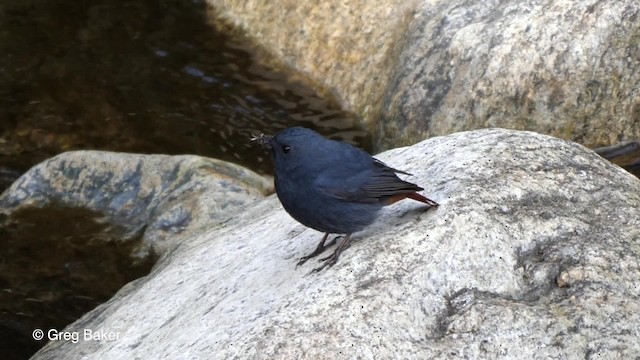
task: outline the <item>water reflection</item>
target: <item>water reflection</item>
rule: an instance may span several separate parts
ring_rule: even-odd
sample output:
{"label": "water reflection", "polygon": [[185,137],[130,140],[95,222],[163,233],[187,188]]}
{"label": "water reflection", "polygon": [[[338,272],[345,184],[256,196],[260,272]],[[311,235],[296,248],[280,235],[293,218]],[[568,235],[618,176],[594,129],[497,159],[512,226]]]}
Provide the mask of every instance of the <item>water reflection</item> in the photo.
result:
{"label": "water reflection", "polygon": [[[331,101],[319,98],[313,91],[299,84],[289,82],[286,74],[273,72],[255,63],[250,51],[237,40],[215,32],[208,24],[204,3],[178,0],[129,1],[108,0],[85,2],[55,0],[5,1],[0,12],[0,126],[0,174],[19,174],[38,162],[64,151],[76,149],[100,149],[142,153],[199,154],[235,162],[266,173],[270,166],[263,153],[248,141],[251,131],[270,133],[290,125],[302,125],[315,128],[325,134],[369,148],[371,142],[366,132],[354,127],[354,116],[343,112]],[[0,181],[7,183],[14,178],[3,176]]]}

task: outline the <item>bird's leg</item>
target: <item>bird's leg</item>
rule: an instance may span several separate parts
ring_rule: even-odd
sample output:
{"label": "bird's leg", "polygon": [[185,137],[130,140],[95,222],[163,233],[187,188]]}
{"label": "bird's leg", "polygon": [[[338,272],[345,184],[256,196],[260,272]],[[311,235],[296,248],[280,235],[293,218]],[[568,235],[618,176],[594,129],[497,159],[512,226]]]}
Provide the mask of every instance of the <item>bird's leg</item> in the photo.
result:
{"label": "bird's leg", "polygon": [[325,263],[319,267],[312,270],[312,273],[321,271],[323,269],[328,266],[329,267],[333,266],[337,261],[342,251],[349,247],[350,243],[351,234],[347,234],[345,238],[341,243],[336,249],[333,254],[327,257],[319,259]]}
{"label": "bird's leg", "polygon": [[303,264],[308,260],[312,258],[317,256],[323,252],[325,248],[335,244],[335,239],[333,239],[333,241],[327,245],[325,245],[325,242],[330,233],[325,233],[325,234],[313,252],[299,259],[299,261],[296,266],[297,267]]}

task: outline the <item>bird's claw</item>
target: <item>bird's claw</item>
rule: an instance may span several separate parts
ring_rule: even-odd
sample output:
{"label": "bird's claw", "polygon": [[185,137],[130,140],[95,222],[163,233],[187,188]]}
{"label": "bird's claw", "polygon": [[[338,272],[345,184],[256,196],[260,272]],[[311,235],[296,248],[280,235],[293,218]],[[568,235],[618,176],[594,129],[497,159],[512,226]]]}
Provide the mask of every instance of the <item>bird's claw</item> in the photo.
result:
{"label": "bird's claw", "polygon": [[312,270],[310,273],[315,273],[319,272],[325,268],[326,267],[331,267],[336,264],[337,260],[337,256],[335,256],[335,253],[330,256],[321,259],[319,260],[324,262],[325,263],[320,266]]}
{"label": "bird's claw", "polygon": [[299,266],[303,265],[305,262],[312,258],[312,256],[305,256],[300,258],[296,265],[296,269]]}
{"label": "bird's claw", "polygon": [[[299,266],[303,265],[306,261],[319,255],[327,248],[332,246],[336,244],[337,240],[338,239],[343,237],[345,236],[336,236],[336,237],[332,239],[329,243],[325,244],[321,247],[316,248],[312,253],[307,255],[300,258],[296,265],[296,269]],[[325,259],[321,259],[322,262]]]}
{"label": "bird's claw", "polygon": [[[320,262],[325,262],[332,258],[336,257],[335,254],[336,256],[335,252],[333,253],[329,256],[325,257],[319,259]],[[337,259],[335,259],[334,258],[333,263],[335,263]]]}
{"label": "bird's claw", "polygon": [[350,245],[351,244],[347,244],[344,246],[342,245],[335,250],[332,254],[326,257],[322,258],[319,259],[320,262],[325,262],[322,265],[312,270],[311,273],[315,273],[320,271],[327,267],[331,267],[336,264],[339,257],[343,250],[349,247]]}

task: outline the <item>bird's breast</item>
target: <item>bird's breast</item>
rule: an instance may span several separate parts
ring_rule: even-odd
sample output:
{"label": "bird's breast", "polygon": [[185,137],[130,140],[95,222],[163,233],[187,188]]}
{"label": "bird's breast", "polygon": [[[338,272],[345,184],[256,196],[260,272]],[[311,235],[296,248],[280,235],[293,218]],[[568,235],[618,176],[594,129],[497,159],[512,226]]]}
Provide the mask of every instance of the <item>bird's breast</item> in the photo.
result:
{"label": "bird's breast", "polygon": [[296,220],[306,226],[322,232],[337,233],[351,233],[362,229],[374,221],[382,205],[358,203],[345,201],[333,197],[314,187],[312,181],[292,181],[286,178],[275,177],[276,192],[285,210]]}

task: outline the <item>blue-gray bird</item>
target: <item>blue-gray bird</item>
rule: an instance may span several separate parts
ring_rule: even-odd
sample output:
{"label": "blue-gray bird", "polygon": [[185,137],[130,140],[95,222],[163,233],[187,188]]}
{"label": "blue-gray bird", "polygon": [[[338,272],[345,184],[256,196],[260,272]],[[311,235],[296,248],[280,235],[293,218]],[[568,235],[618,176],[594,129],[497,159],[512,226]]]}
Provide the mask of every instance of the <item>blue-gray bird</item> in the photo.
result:
{"label": "blue-gray bird", "polygon": [[411,175],[403,171],[389,167],[364,151],[349,144],[327,139],[312,130],[300,127],[293,127],[281,131],[272,137],[261,135],[255,138],[260,143],[269,148],[274,162],[275,186],[277,194],[285,210],[295,219],[306,226],[325,233],[315,250],[298,261],[298,266],[322,253],[324,249],[332,244],[324,245],[330,233],[347,235],[330,256],[320,259],[325,263],[312,271],[316,272],[336,263],[342,251],[348,247],[352,233],[359,231],[374,222],[381,208],[406,198],[422,202],[432,207],[439,206],[436,202],[416,193],[424,189],[416,185],[398,178],[397,173]]}

